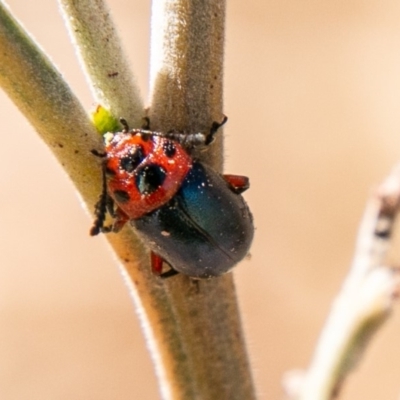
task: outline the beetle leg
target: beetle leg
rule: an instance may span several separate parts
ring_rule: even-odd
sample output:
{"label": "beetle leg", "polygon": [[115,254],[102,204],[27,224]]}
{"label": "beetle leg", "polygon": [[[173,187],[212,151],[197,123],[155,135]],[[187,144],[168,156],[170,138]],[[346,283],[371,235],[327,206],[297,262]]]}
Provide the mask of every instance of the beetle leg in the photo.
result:
{"label": "beetle leg", "polygon": [[123,128],[122,132],[127,133],[129,132],[129,127],[128,123],[124,118],[120,118],[119,120],[121,124],[123,127]]}
{"label": "beetle leg", "polygon": [[208,145],[214,141],[215,134],[217,133],[218,129],[224,125],[227,121],[228,119],[225,115],[223,119],[221,122],[218,122],[214,121],[211,126],[209,133],[206,138],[205,145]]}
{"label": "beetle leg", "polygon": [[164,273],[162,272],[163,266],[164,261],[162,257],[151,251],[151,264],[152,272],[156,275],[160,276],[160,277],[165,279],[178,274],[178,272],[172,268]]}
{"label": "beetle leg", "polygon": [[228,184],[231,191],[237,194],[241,194],[242,193],[248,189],[250,185],[249,182],[249,178],[245,176],[235,175],[225,174],[227,175],[223,175],[223,177]]}
{"label": "beetle leg", "polygon": [[108,213],[109,213],[112,218],[116,218],[117,216],[116,210],[114,208],[114,201],[112,197],[108,195],[107,197],[106,204],[106,209]]}
{"label": "beetle leg", "polygon": [[142,119],[144,122],[141,129],[144,130],[150,130],[150,121],[149,117],[145,116],[147,117],[143,117]]}
{"label": "beetle leg", "polygon": [[110,231],[114,232],[115,233],[119,232],[129,220],[129,218],[119,207],[114,211],[114,215],[111,215],[115,218]]}
{"label": "beetle leg", "polygon": [[160,277],[163,279],[169,278],[173,276],[175,276],[179,274],[179,272],[171,268],[169,270],[165,272],[160,274]]}
{"label": "beetle leg", "polygon": [[163,265],[164,261],[161,257],[152,251],[151,252],[150,256],[151,258],[151,266],[152,272],[156,275],[157,275],[161,276],[162,274]]}
{"label": "beetle leg", "polygon": [[[107,191],[107,185],[105,173],[105,168],[103,168],[103,172],[102,176],[103,182],[102,191],[98,200],[95,206],[95,220],[92,227],[90,231],[90,235],[93,236],[97,235],[100,233],[116,232],[120,231],[125,224],[129,219],[127,215],[119,208],[114,211],[114,201],[109,195]],[[106,219],[107,211],[114,219],[113,225],[108,226],[103,226]]]}

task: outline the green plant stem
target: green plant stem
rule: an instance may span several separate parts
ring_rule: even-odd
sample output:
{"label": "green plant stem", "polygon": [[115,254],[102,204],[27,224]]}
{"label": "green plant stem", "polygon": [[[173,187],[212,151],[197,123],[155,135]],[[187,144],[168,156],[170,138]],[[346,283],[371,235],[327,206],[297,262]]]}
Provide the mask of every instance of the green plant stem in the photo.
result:
{"label": "green plant stem", "polygon": [[[164,281],[154,276],[149,268],[148,255],[131,229],[126,228],[117,235],[106,235],[123,267],[122,271],[132,291],[160,381],[163,399],[239,399],[253,400],[254,394],[235,295],[232,274],[208,281],[194,281],[184,276],[178,276]],[[101,190],[101,170],[98,160],[90,155],[90,149],[100,148],[100,140],[86,113],[52,64],[0,2],[0,85],[26,116],[61,163],[75,184],[88,208],[92,209]],[[187,131],[208,130],[212,120],[220,120],[222,116],[222,58],[224,15],[224,3],[191,2],[155,2],[154,7],[155,15],[158,7],[171,11],[162,16],[162,26],[153,25],[153,30],[162,29],[163,44],[153,48],[153,56],[160,50],[162,70],[154,73],[152,109],[150,115],[154,127],[179,129]],[[116,82],[103,76],[109,72],[108,66],[101,64],[95,74],[90,68],[86,69],[95,93],[103,93],[105,105],[117,111],[130,103],[126,97],[120,107],[114,98],[121,94],[116,90],[107,90],[102,86],[108,81]],[[76,40],[82,52],[95,50],[96,34],[88,32],[82,41]],[[207,156],[217,169],[221,167],[220,143]],[[166,87],[161,86],[164,68],[179,79],[168,80]],[[179,17],[178,36],[167,32],[174,24]],[[95,2],[80,0],[81,4],[101,5],[99,1]],[[127,117],[137,122],[139,110]],[[186,66],[180,66],[178,60],[185,57]],[[132,103],[136,101],[134,92],[129,92]],[[134,109],[141,109],[137,101]],[[93,23],[90,29],[99,29]],[[188,89],[175,90],[181,86]],[[86,64],[86,55],[81,56]],[[174,50],[167,53],[169,46]]]}
{"label": "green plant stem", "polygon": [[[98,160],[89,153],[92,148],[101,148],[101,137],[96,131],[90,119],[59,73],[46,56],[22,27],[12,16],[4,3],[0,2],[0,85],[27,118],[67,172],[80,193],[83,201],[89,210],[93,210],[101,189],[101,168]],[[174,317],[163,283],[152,275],[149,265],[147,253],[135,234],[129,229],[125,229],[117,235],[106,235],[109,241],[124,268],[123,271],[131,288],[150,346],[153,350],[156,342],[150,339],[164,334],[164,321],[170,321],[168,333],[175,342],[175,347],[179,348],[179,335],[173,325]],[[153,358],[157,360],[165,357],[158,351],[152,351]],[[171,398],[168,391],[164,390],[164,398]]]}
{"label": "green plant stem", "polygon": [[132,127],[139,127],[143,124],[144,108],[139,89],[123,51],[121,43],[107,6],[103,0],[58,0],[68,29],[80,59],[94,97],[96,102],[109,109],[112,115],[118,118],[122,117],[126,119]]}
{"label": "green plant stem", "polygon": [[81,194],[90,204],[94,204],[101,189],[100,180],[101,175],[97,160],[89,156],[91,149],[101,147],[101,139],[97,134],[86,112],[63,79],[60,73],[13,17],[3,3],[0,3],[0,85],[33,126],[57,158],[73,181]]}
{"label": "green plant stem", "polygon": [[[186,132],[207,131],[213,121],[222,119],[222,80],[225,9],[225,2],[194,0],[188,1],[166,0],[154,0],[153,5],[152,31],[150,119],[154,128],[164,131],[176,129]],[[195,282],[183,275],[165,282],[175,313],[175,319],[180,328],[180,339],[185,351],[185,359],[172,358],[166,366],[179,399],[251,399],[255,398],[241,327],[232,273],[216,279]],[[217,169],[222,167],[222,145],[220,139],[213,147],[213,152],[204,153],[203,158]]]}
{"label": "green plant stem", "polygon": [[[204,1],[199,0],[181,1],[172,1],[154,0],[152,11],[152,34],[150,82],[151,87],[150,101],[151,105],[150,114],[153,129],[170,130],[176,130],[184,132],[206,132],[210,128],[212,121],[221,121],[223,114],[223,62],[225,18],[225,1]],[[197,155],[200,159],[205,159],[218,170],[222,170],[223,161],[222,134],[220,134],[211,148],[205,153],[201,153]]]}

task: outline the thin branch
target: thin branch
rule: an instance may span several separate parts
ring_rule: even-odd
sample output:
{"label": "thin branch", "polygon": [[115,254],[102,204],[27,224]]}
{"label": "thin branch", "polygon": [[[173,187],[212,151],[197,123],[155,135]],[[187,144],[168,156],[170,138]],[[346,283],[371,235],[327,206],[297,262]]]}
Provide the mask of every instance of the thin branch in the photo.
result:
{"label": "thin branch", "polygon": [[[207,131],[213,121],[222,120],[222,80],[225,9],[224,1],[198,0],[155,0],[153,4],[151,60],[151,85],[150,118],[153,128],[165,131],[175,129],[185,132]],[[188,277],[180,276],[165,283],[175,312],[175,320],[180,330],[180,338],[184,353],[184,358],[173,357],[165,366],[176,399],[251,399],[255,398],[241,327],[232,273],[219,278],[194,284]],[[203,155],[203,159],[220,169],[222,162],[222,147],[220,139],[212,151]],[[168,351],[175,351],[167,341],[160,344]]]}
{"label": "thin branch", "polygon": [[[152,127],[166,131],[175,130],[186,132],[204,132],[209,130],[212,122],[222,120],[223,110],[223,70],[225,14],[225,1],[200,1],[202,0],[178,1],[154,0],[152,12],[152,34],[150,79],[151,117]],[[222,170],[222,135],[218,135],[218,139],[211,149],[205,155],[199,154],[200,158],[205,159],[218,170]]]}
{"label": "thin branch", "polygon": [[[71,177],[88,209],[93,210],[101,189],[101,169],[96,158],[90,155],[91,148],[100,148],[101,139],[85,111],[72,93],[60,74],[21,26],[12,16],[4,4],[0,2],[0,52],[2,56],[0,66],[0,85],[25,115]],[[106,236],[125,269],[123,271],[128,277],[127,281],[136,300],[137,309],[148,338],[164,335],[163,325],[165,320],[170,321],[168,333],[171,337],[171,342],[176,348],[180,347],[178,330],[174,326],[173,312],[162,283],[151,274],[147,254],[137,238],[130,229],[124,229],[120,234]],[[161,357],[160,352],[154,350],[151,355],[157,360]],[[155,340],[149,340],[150,346],[154,347]],[[165,398],[171,397],[164,394]]]}
{"label": "thin branch", "polygon": [[[161,284],[150,275],[146,262],[139,267],[130,257],[125,258],[119,254],[126,268],[129,281],[134,283],[132,290],[142,309],[142,319],[160,380],[163,397],[176,399],[211,398],[251,399],[254,395],[242,335],[231,275],[208,282],[194,282],[182,276]],[[165,130],[176,129],[190,132],[208,130],[212,121],[222,119],[222,63],[224,7],[205,2],[192,3],[182,2],[171,2],[163,4],[156,2],[153,6],[153,38],[159,33],[164,39],[159,47],[153,39],[153,55],[159,54],[163,72],[166,64],[170,66],[167,76],[171,72],[177,80],[167,80],[168,85],[161,85],[163,73],[154,74],[151,116],[152,128]],[[221,156],[216,145],[214,155],[220,168]],[[176,65],[170,60],[184,60],[184,65]],[[110,236],[110,241],[115,242],[114,236]],[[98,90],[102,92],[101,81]],[[73,19],[81,17],[77,13]],[[88,58],[82,54],[83,61]],[[82,52],[87,51],[84,45]]]}
{"label": "thin branch", "polygon": [[[117,235],[107,236],[122,265],[136,303],[161,383],[162,396],[166,399],[211,399],[215,398],[254,399],[254,394],[231,274],[208,281],[194,281],[181,275],[165,282],[153,276],[148,265],[148,255],[130,229],[125,229]],[[203,131],[209,129],[211,122],[222,118],[222,57],[225,4],[198,0],[191,2],[155,2],[153,9],[156,15],[159,6],[169,12],[162,17],[162,25],[157,25],[153,19],[153,33],[160,30],[164,39],[160,48],[153,43],[153,55],[161,51],[162,69],[154,74],[151,119],[154,126],[164,130],[171,128],[187,131]],[[2,56],[0,68],[0,84],[26,116],[55,154],[76,185],[89,209],[93,207],[101,188],[101,170],[95,157],[90,156],[90,149],[99,148],[100,139],[85,112],[53,65],[0,2],[0,52]],[[97,71],[87,68],[96,91],[96,97],[110,107],[117,116],[123,115],[136,125],[141,104],[135,90],[122,91],[113,86],[105,89],[110,81],[115,85],[114,77],[126,74],[118,54],[116,61],[119,70],[110,70],[108,63],[98,64]],[[83,37],[89,53],[105,42],[97,42],[98,26],[93,23]],[[221,167],[220,143],[207,156],[217,168]],[[164,71],[170,60],[186,59],[186,64],[178,68],[174,62]],[[116,98],[122,94],[128,94],[120,104]],[[169,30],[175,26],[178,17],[179,23],[174,33]],[[105,45],[106,52],[101,55],[107,59],[109,47]],[[98,9],[104,10],[102,3],[96,2]],[[95,18],[97,10],[93,10],[90,18]],[[111,48],[118,45],[113,38]],[[125,107],[129,107],[132,114],[127,114]],[[78,19],[82,15],[78,13],[73,16]],[[81,57],[86,64],[86,55]],[[108,73],[119,75],[108,77]]]}
{"label": "thin branch", "polygon": [[348,374],[357,364],[369,341],[390,314],[400,289],[400,278],[398,270],[386,266],[386,257],[391,243],[393,227],[400,208],[400,165],[398,165],[379,187],[368,203],[360,228],[353,263],[341,291],[334,302],[331,312],[322,333],[311,365],[307,372],[301,385],[297,385],[298,393],[292,393],[292,397],[307,400],[329,400],[337,395],[344,380]]}
{"label": "thin branch", "polygon": [[100,190],[100,173],[98,162],[89,156],[90,150],[101,145],[101,141],[85,111],[64,80],[59,72],[34,41],[11,15],[4,3],[0,1],[0,85],[38,132],[41,137],[61,163],[83,197],[90,203],[94,204]]}
{"label": "thin branch", "polygon": [[111,114],[118,118],[122,117],[126,119],[132,127],[141,127],[144,108],[139,89],[131,71],[131,67],[128,63],[122,48],[120,40],[107,6],[103,0],[58,0],[71,37],[73,41],[92,91],[95,101],[110,110]]}

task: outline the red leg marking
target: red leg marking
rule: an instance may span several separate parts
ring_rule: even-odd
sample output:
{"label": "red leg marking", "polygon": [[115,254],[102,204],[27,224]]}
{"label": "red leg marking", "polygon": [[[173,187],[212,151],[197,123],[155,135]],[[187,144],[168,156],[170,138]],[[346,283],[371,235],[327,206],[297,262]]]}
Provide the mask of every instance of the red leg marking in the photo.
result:
{"label": "red leg marking", "polygon": [[223,177],[226,181],[234,193],[240,194],[242,193],[249,188],[250,184],[249,183],[249,178],[245,176],[235,175],[225,174],[227,175],[223,175]]}
{"label": "red leg marking", "polygon": [[151,264],[152,272],[156,275],[160,275],[162,274],[163,264],[164,260],[159,256],[153,252],[151,252]]}
{"label": "red leg marking", "polygon": [[112,227],[112,231],[116,233],[120,231],[123,227],[129,220],[129,217],[119,208],[118,207],[115,211],[115,218]]}
{"label": "red leg marking", "polygon": [[168,278],[174,276],[178,274],[179,273],[172,268],[171,268],[165,272],[163,272],[162,273],[164,260],[159,256],[153,252],[151,252],[151,264],[152,272],[156,275],[162,278]]}

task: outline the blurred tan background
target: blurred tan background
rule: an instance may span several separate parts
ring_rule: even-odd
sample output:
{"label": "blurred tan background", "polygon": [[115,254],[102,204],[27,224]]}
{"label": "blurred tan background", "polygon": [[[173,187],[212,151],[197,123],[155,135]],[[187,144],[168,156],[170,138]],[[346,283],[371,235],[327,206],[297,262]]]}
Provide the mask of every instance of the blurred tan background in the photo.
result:
{"label": "blurred tan background", "polygon": [[[352,256],[355,235],[366,199],[371,190],[400,158],[400,3],[386,0],[355,1],[305,0],[286,2],[278,0],[228,0],[225,81],[225,113],[230,117],[226,130],[226,172],[250,175],[252,188],[245,195],[253,211],[257,228],[251,259],[245,261],[234,271],[250,354],[260,399],[279,399],[283,397],[280,382],[284,371],[307,366],[333,297],[339,288]],[[91,220],[82,208],[71,184],[51,155],[7,97],[0,91],[1,143],[0,178],[0,400],[43,399],[158,399],[158,391],[152,367],[132,304],[117,267],[102,238],[89,238]],[[361,365],[348,381],[340,399],[398,399],[400,394],[400,307],[372,343]],[[7,0],[13,11],[51,56],[88,109],[92,102],[54,0]],[[143,91],[147,95],[150,1],[108,0]],[[392,261],[398,265],[400,258],[398,250]]]}

